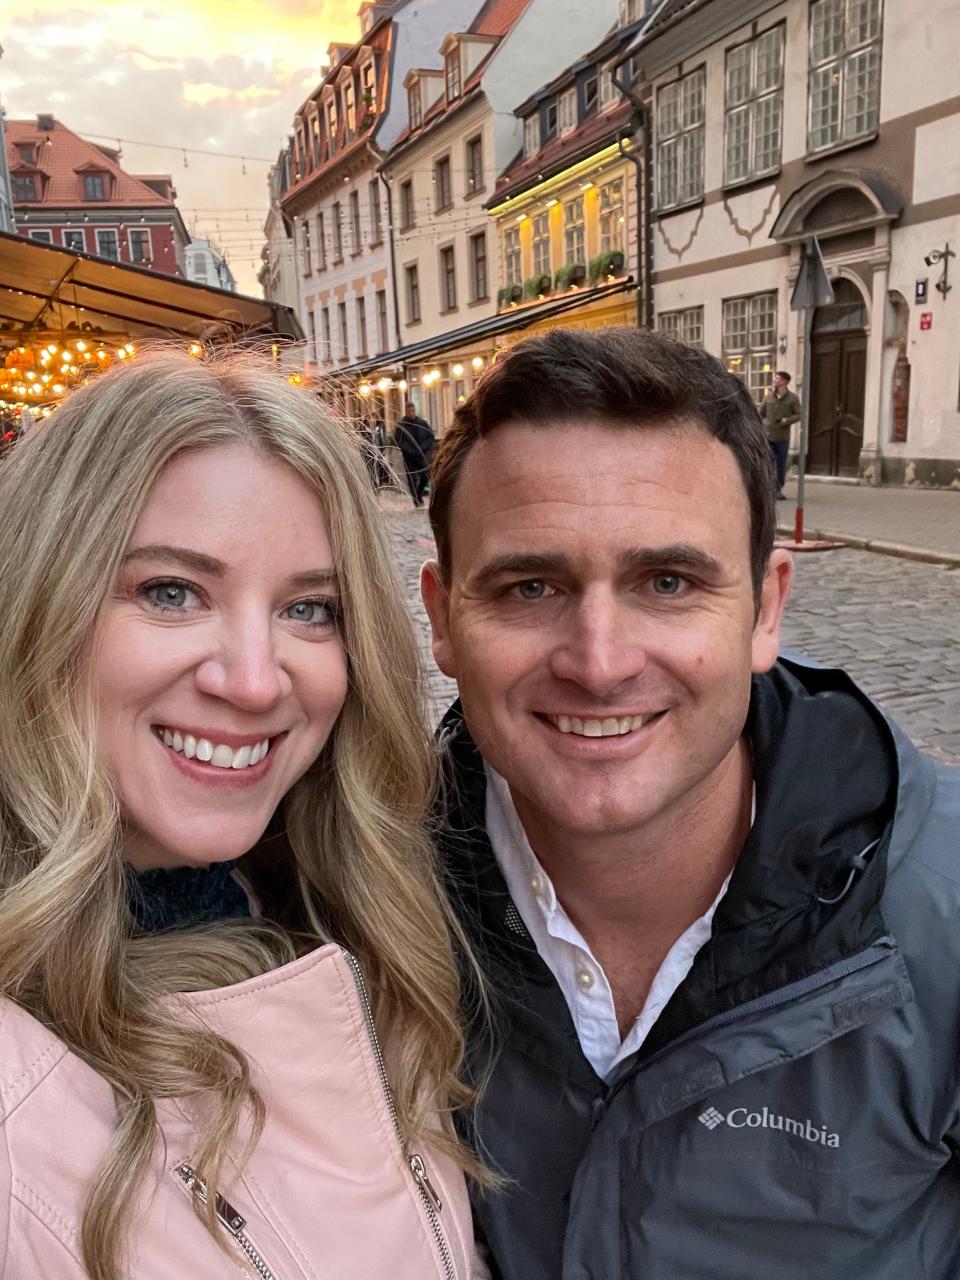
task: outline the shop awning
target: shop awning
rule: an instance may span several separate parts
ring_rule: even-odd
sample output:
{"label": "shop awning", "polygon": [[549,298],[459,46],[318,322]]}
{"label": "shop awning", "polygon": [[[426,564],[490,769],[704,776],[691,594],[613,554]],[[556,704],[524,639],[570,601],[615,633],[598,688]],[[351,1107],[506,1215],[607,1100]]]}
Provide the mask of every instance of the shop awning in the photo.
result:
{"label": "shop awning", "polygon": [[13,342],[30,330],[110,332],[120,331],[135,340],[166,335],[210,340],[235,338],[243,334],[301,340],[304,336],[293,310],[267,301],[204,286],[186,280],[32,241],[16,234],[0,233],[0,345],[6,335]]}
{"label": "shop awning", "polygon": [[512,308],[488,318],[432,338],[345,367],[330,376],[362,375],[375,370],[426,360],[485,338],[509,332],[521,331],[535,324],[577,308],[583,308],[596,301],[636,289],[637,285],[632,276],[593,288],[581,290],[531,306]]}

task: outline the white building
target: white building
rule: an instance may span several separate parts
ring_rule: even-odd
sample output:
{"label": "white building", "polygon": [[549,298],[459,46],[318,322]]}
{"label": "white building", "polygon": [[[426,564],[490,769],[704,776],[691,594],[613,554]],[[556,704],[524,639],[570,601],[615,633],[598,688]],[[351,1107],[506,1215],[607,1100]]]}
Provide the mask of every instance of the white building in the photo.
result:
{"label": "white building", "polygon": [[666,0],[632,50],[635,93],[646,101],[652,122],[656,209],[653,215],[654,294],[659,327],[721,355],[759,398],[778,367],[798,375],[803,367],[802,332],[789,302],[804,237],[818,235],[837,301],[814,316],[810,386],[797,388],[811,402],[810,471],[890,483],[960,486],[960,294],[952,291],[960,275],[960,108],[955,79],[960,37],[960,7],[955,0],[930,0],[922,6],[880,0]]}
{"label": "white building", "polygon": [[211,287],[236,292],[236,282],[225,256],[207,239],[192,237],[185,250],[185,271],[187,279]]}
{"label": "white building", "polygon": [[290,221],[283,212],[282,201],[290,185],[292,174],[291,146],[287,144],[280,152],[276,163],[271,169],[268,176],[269,206],[264,225],[264,244],[261,251],[262,265],[257,273],[265,299],[289,307],[296,312],[299,304],[299,287],[294,262],[294,245]]}

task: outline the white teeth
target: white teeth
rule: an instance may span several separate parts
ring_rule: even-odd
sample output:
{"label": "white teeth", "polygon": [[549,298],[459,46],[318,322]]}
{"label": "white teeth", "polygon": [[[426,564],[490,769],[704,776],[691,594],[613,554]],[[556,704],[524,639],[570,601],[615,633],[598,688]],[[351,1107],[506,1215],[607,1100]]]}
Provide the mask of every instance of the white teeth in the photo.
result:
{"label": "white teeth", "polygon": [[580,718],[557,715],[549,718],[561,733],[572,733],[582,736],[597,737],[622,736],[643,727],[654,716],[631,716],[581,720]]}
{"label": "white teeth", "polygon": [[202,738],[198,739],[188,733],[163,727],[157,730],[158,735],[166,745],[189,759],[195,759],[219,768],[241,770],[259,763],[269,751],[270,739],[266,738],[252,745],[245,745],[237,749]]}

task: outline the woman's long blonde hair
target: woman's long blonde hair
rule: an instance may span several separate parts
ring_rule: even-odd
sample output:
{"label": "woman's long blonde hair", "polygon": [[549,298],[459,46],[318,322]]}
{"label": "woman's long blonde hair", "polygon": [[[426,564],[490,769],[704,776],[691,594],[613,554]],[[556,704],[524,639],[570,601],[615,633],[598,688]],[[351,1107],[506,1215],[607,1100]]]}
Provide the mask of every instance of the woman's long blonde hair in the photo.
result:
{"label": "woman's long blonde hair", "polygon": [[[466,1099],[458,1077],[464,1047],[458,1021],[458,982],[433,857],[421,828],[433,787],[432,753],[424,725],[417,648],[354,433],[266,363],[248,355],[202,361],[163,349],[94,380],[15,448],[0,470],[0,865],[0,990],[49,1027],[112,1085],[120,1102],[120,1122],[88,1195],[82,1227],[82,1252],[91,1280],[117,1280],[127,1219],[157,1140],[155,1100],[203,1092],[213,1101],[195,1164],[211,1189],[222,1183],[228,1155],[242,1163],[263,1122],[263,1105],[242,1054],[223,1038],[177,1015],[167,995],[228,985],[263,972],[324,939],[327,926],[359,960],[371,989],[377,1026],[395,1052],[394,1089],[402,1133],[409,1142],[439,1113],[446,1147],[468,1166],[452,1135],[450,1112]],[[290,466],[320,496],[329,525],[341,590],[343,637],[349,661],[349,689],[341,715],[315,766],[289,791],[280,813],[299,909],[313,936],[304,943],[283,929],[247,921],[153,937],[136,933],[128,908],[117,799],[95,758],[95,693],[87,675],[100,621],[136,520],[162,467],[183,450],[210,449],[241,442]],[[234,1151],[243,1119],[254,1137],[241,1154]]]}

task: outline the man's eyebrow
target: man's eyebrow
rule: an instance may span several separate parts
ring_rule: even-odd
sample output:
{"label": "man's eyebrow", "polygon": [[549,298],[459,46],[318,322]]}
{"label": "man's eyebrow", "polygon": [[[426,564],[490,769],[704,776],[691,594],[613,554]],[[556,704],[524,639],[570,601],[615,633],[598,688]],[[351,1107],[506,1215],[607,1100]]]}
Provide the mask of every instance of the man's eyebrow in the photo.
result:
{"label": "man's eyebrow", "polygon": [[685,569],[697,572],[706,577],[718,579],[724,576],[724,568],[720,562],[699,548],[690,544],[677,543],[659,547],[641,547],[624,553],[618,558],[623,569],[634,572],[659,568]]}
{"label": "man's eyebrow", "polygon": [[501,577],[505,575],[535,577],[568,571],[571,564],[565,555],[558,553],[520,553],[499,554],[486,562],[475,574],[471,575],[470,584],[473,589],[482,589]]}
{"label": "man's eyebrow", "polygon": [[[124,564],[137,559],[172,561],[190,571],[222,579],[228,575],[229,566],[218,559],[193,549],[167,544],[150,544],[133,548],[124,557]],[[291,576],[288,581],[290,588],[302,590],[338,591],[337,571],[330,566],[302,571]]]}

